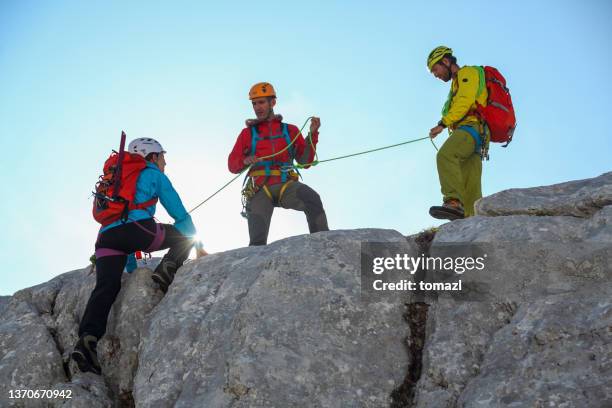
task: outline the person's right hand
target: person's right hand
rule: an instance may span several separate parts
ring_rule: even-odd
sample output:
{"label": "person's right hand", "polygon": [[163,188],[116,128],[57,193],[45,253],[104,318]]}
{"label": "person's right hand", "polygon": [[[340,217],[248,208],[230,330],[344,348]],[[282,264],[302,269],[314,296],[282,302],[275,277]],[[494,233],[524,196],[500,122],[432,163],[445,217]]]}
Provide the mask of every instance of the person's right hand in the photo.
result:
{"label": "person's right hand", "polygon": [[246,166],[247,164],[247,166],[257,162],[261,160],[256,157],[257,156],[252,155],[247,157],[243,160],[243,162]]}
{"label": "person's right hand", "polygon": [[321,122],[319,117],[315,117],[313,116],[311,120],[310,131],[312,133],[313,133],[317,132],[320,127],[321,123]]}
{"label": "person's right hand", "polygon": [[444,127],[439,125],[436,126],[430,130],[429,136],[433,139],[434,138],[444,130]]}
{"label": "person's right hand", "polygon": [[203,248],[200,248],[196,249],[196,259],[198,259],[204,256],[208,255],[208,254]]}

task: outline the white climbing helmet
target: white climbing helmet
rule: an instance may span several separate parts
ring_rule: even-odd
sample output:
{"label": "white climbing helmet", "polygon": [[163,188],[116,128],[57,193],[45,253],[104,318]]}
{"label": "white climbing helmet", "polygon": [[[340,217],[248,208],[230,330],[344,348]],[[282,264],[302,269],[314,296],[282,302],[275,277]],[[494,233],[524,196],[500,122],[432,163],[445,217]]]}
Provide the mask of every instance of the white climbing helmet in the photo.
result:
{"label": "white climbing helmet", "polygon": [[130,142],[128,148],[128,152],[138,154],[146,158],[147,155],[151,153],[166,153],[160,143],[154,139],[150,138],[139,138]]}

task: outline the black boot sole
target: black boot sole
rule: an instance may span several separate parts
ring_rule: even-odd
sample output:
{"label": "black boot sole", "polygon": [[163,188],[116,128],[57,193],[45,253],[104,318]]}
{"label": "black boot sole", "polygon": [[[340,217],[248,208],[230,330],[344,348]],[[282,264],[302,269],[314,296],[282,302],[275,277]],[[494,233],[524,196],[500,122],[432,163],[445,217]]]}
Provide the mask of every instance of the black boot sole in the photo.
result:
{"label": "black boot sole", "polygon": [[158,284],[163,293],[167,293],[169,285],[161,276],[154,274],[152,276],[152,280]]}
{"label": "black boot sole", "polygon": [[79,369],[83,373],[87,372],[91,372],[98,375],[101,375],[101,369],[97,368],[90,363],[82,352],[78,351],[73,351],[71,354],[71,358],[76,362]]}
{"label": "black boot sole", "polygon": [[429,214],[434,218],[438,219],[451,220],[451,221],[459,219],[464,219],[465,217],[463,211],[457,210],[442,206],[434,206],[429,209]]}

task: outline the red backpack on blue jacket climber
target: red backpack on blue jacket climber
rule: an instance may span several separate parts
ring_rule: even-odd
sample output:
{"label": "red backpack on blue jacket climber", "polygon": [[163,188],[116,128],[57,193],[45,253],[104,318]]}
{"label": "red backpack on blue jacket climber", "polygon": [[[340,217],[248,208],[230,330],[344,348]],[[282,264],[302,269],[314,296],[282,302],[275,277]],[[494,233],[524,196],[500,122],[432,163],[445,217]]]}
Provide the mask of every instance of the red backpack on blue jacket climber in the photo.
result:
{"label": "red backpack on blue jacket climber", "polygon": [[93,194],[94,198],[92,213],[95,220],[104,226],[119,220],[127,221],[127,217],[130,210],[146,208],[157,203],[157,197],[139,204],[133,204],[136,188],[136,183],[140,174],[147,166],[146,161],[141,155],[125,152],[125,144],[126,134],[122,132],[119,152],[113,151],[104,164],[103,173],[96,184]]}

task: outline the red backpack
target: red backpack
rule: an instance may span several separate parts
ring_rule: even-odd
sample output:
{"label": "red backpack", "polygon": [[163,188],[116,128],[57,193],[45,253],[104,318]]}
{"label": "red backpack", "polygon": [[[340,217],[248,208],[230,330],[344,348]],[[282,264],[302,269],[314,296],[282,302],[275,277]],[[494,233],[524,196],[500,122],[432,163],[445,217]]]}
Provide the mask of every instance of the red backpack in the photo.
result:
{"label": "red backpack", "polygon": [[485,84],[488,94],[487,105],[483,106],[477,103],[477,113],[484,122],[486,122],[490,132],[490,139],[492,142],[507,143],[501,147],[507,147],[512,140],[514,131],[516,127],[516,119],[511,97],[509,90],[506,86],[506,80],[496,68],[485,65],[482,69],[484,73]]}
{"label": "red backpack", "polygon": [[124,150],[126,134],[122,132],[119,152],[113,151],[104,164],[103,172],[95,186],[93,207],[92,211],[94,219],[104,226],[119,220],[126,222],[130,210],[137,209],[143,209],[155,204],[159,199],[155,198],[139,204],[133,204],[136,191],[136,183],[141,172],[147,166],[144,158],[137,154],[132,154]]}

